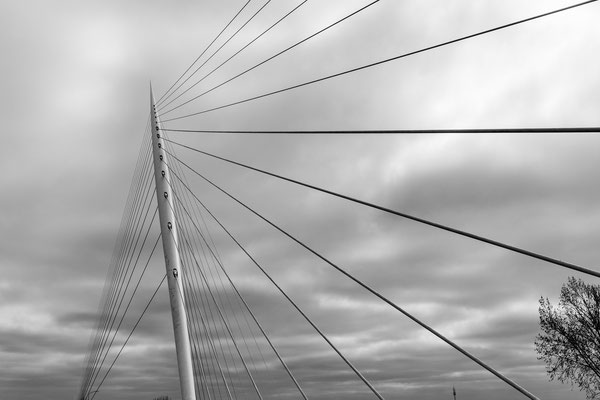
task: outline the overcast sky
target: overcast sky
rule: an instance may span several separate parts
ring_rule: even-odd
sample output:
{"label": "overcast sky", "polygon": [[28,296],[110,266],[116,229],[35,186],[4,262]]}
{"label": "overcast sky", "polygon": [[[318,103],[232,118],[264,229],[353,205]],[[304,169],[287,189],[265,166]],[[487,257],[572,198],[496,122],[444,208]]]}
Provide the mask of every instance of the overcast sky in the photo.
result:
{"label": "overcast sky", "polygon": [[[159,98],[203,50],[245,1],[29,1],[0,5],[0,94],[3,136],[0,263],[0,399],[74,398],[79,387],[85,358],[149,112],[149,82]],[[600,136],[590,135],[249,136],[170,133],[173,140],[411,214],[598,270]],[[374,129],[599,126],[600,6],[596,3],[432,51],[256,101],[163,124],[173,129]],[[210,159],[184,149],[176,149],[182,159],[437,330],[544,399],[584,399],[583,393],[547,379],[544,364],[536,359],[533,342],[538,331],[538,301],[541,295],[556,301],[562,284],[572,275],[596,284],[596,279],[340,200]],[[190,174],[188,178],[196,193],[388,399],[451,399],[453,385],[459,399],[519,399],[523,396],[364,291]],[[208,95],[163,116],[163,120],[208,109],[418,49],[572,4],[563,0],[492,0],[484,1],[382,0],[354,17]],[[367,398],[368,393],[215,225],[209,225],[226,267],[313,399]],[[179,398],[167,294],[163,287],[95,399],[149,399],[163,394]],[[369,3],[365,0],[311,1],[175,103],[189,99]],[[202,69],[206,74],[301,1],[274,0]],[[124,329],[130,329],[164,272],[160,251],[151,265]],[[253,0],[231,28],[236,29],[266,1]],[[266,392],[293,389],[277,379]]]}

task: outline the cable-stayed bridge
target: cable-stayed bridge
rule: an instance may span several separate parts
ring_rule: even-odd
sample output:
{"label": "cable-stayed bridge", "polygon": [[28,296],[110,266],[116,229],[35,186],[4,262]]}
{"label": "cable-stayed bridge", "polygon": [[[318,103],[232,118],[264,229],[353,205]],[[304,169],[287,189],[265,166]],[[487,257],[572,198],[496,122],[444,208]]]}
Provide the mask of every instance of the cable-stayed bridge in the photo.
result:
{"label": "cable-stayed bridge", "polygon": [[[245,398],[336,398],[336,391],[346,398],[351,394],[359,398],[403,398],[403,381],[392,373],[383,381],[371,379],[372,372],[355,363],[351,346],[341,346],[335,335],[322,328],[323,322],[295,300],[295,295],[282,280],[302,279],[302,271],[295,277],[277,277],[277,268],[266,263],[250,250],[242,238],[244,226],[229,226],[204,198],[208,189],[222,197],[221,202],[231,202],[287,241],[316,259],[358,299],[367,299],[368,304],[388,309],[391,318],[406,319],[421,328],[426,335],[456,352],[466,360],[497,379],[511,391],[511,396],[535,399],[539,397],[508,374],[438,328],[371,284],[368,273],[358,274],[314,243],[309,232],[298,233],[269,214],[268,208],[253,205],[197,166],[197,159],[211,159],[227,168],[238,168],[241,172],[279,181],[319,195],[328,196],[342,205],[368,209],[397,224],[407,220],[458,237],[539,261],[540,272],[551,266],[595,277],[600,275],[595,268],[559,259],[531,249],[417,215],[372,199],[349,194],[274,170],[205,150],[198,140],[209,135],[257,136],[282,140],[298,137],[335,137],[338,141],[357,136],[369,138],[402,135],[533,135],[598,133],[598,127],[565,127],[549,126],[506,128],[488,127],[475,128],[385,129],[348,129],[272,130],[208,129],[203,124],[180,126],[181,122],[315,85],[497,32],[594,5],[595,1],[586,1],[489,28],[442,42],[291,85],[206,106],[203,99],[284,55],[377,6],[379,0],[368,3],[323,28],[208,87],[199,86],[244,51],[268,37],[269,32],[303,7],[307,1],[297,3],[269,25],[258,31],[215,65],[209,64],[271,1],[263,2],[250,13],[251,0],[243,4],[198,57],[160,97],[156,98],[150,89],[149,114],[124,214],[101,303],[97,329],[92,336],[78,399],[102,398],[103,390],[114,375],[121,356],[138,332],[137,328],[160,290],[168,291],[175,337],[182,399]],[[346,371],[340,385],[332,384],[336,378],[320,381],[318,376],[299,369],[295,361],[287,356],[285,349],[293,345],[271,335],[256,309],[256,303],[247,299],[244,288],[251,286],[278,296],[289,317],[302,322],[313,338],[302,351],[310,353],[315,345],[328,352]],[[254,271],[248,281],[239,280],[237,263],[222,256],[220,246],[225,240],[236,249],[238,261]],[[139,298],[142,279],[154,280],[154,286],[139,315],[132,315],[131,305]],[[147,276],[152,260],[159,258],[162,250],[167,269],[159,276]],[[398,362],[395,368],[411,368]]]}

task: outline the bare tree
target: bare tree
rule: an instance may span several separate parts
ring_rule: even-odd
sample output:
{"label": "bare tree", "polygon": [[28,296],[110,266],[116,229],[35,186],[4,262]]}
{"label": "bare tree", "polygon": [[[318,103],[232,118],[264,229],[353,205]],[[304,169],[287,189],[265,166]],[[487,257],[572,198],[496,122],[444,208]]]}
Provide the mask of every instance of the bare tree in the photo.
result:
{"label": "bare tree", "polygon": [[539,308],[541,333],[536,336],[535,347],[539,359],[546,363],[546,368],[551,380],[556,380],[578,386],[581,390],[585,390],[588,399],[600,399],[600,286],[588,284],[571,276],[562,287],[558,306],[554,308],[547,298],[541,298]]}

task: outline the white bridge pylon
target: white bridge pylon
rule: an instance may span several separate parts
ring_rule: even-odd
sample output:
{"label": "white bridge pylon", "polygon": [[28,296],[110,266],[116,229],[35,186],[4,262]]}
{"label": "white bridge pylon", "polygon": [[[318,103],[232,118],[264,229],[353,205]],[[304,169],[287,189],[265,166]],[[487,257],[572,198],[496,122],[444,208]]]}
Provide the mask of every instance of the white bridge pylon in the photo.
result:
{"label": "white bridge pylon", "polygon": [[194,376],[190,343],[188,333],[188,328],[183,287],[183,270],[178,250],[178,238],[177,225],[174,212],[173,195],[170,184],[171,179],[164,141],[159,131],[160,123],[156,110],[154,96],[150,87],[152,149],[157,200],[165,261],[169,296],[173,324],[182,400],[196,400],[194,385]]}

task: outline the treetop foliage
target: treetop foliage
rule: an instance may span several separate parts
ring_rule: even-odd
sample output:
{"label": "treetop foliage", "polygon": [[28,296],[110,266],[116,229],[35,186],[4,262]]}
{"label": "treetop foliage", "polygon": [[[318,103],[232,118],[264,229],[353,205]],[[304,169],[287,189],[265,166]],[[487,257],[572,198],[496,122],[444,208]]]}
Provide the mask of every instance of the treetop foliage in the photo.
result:
{"label": "treetop foliage", "polygon": [[562,286],[558,307],[554,308],[547,298],[540,298],[540,304],[539,308],[541,333],[536,336],[535,347],[539,359],[545,362],[550,379],[577,386],[586,392],[587,399],[600,399],[600,286],[588,284],[581,280],[570,277],[567,283]]}

